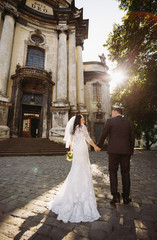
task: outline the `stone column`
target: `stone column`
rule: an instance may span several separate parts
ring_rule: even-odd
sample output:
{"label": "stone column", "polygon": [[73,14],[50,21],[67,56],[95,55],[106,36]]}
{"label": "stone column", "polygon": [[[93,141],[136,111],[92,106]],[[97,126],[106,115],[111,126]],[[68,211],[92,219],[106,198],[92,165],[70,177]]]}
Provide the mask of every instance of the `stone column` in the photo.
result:
{"label": "stone column", "polygon": [[21,79],[16,79],[18,80],[14,81],[13,86],[12,105],[11,118],[11,131],[12,137],[19,137],[20,132],[19,125],[19,117],[21,113],[21,100],[22,96],[21,85]]}
{"label": "stone column", "polygon": [[47,125],[48,109],[48,83],[46,82],[43,83],[45,91],[43,95],[43,119],[42,134],[42,138],[46,138],[47,136]]}
{"label": "stone column", "polygon": [[77,55],[76,59],[77,73],[77,101],[79,108],[84,108],[85,103],[84,94],[84,78],[83,69],[82,52],[82,46],[78,45],[76,48],[76,54],[77,52],[76,57]]}
{"label": "stone column", "polygon": [[69,60],[68,64],[69,68],[68,82],[69,98],[70,105],[72,110],[76,110],[77,108],[77,98],[76,81],[76,45],[75,30],[71,30],[70,32],[69,30],[69,54],[68,58]]}
{"label": "stone column", "polygon": [[14,32],[14,25],[15,21],[13,17],[10,15],[5,15],[4,23],[1,37],[0,48],[0,74],[1,72],[0,79],[0,92],[2,95],[6,95],[7,90],[8,78],[10,65],[12,49]]}
{"label": "stone column", "polygon": [[59,37],[58,55],[58,71],[57,88],[57,102],[67,102],[67,34],[64,29],[60,28],[57,28],[60,30]]}
{"label": "stone column", "polygon": [[57,82],[57,101],[52,104],[52,109],[51,107],[52,115],[52,127],[49,132],[49,138],[54,141],[57,142],[63,142],[63,139],[65,127],[68,120],[69,113],[69,109],[70,109],[68,100],[67,95],[67,58],[68,60],[67,53],[67,34],[66,32],[68,28],[65,21],[65,23],[61,23],[57,26],[57,30],[59,30],[59,36],[58,57],[58,67],[57,71],[58,75]]}

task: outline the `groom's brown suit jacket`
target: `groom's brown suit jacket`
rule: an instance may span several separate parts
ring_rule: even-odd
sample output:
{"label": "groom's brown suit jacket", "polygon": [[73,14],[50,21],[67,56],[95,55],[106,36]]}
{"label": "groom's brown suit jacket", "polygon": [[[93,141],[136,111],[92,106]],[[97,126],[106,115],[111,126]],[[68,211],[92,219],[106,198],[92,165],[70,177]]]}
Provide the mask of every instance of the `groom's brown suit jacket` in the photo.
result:
{"label": "groom's brown suit jacket", "polygon": [[106,138],[107,137],[109,138],[108,143],[107,151],[110,155],[110,153],[115,154],[123,154],[132,155],[134,151],[134,141],[135,143],[134,128],[133,123],[128,120],[124,118],[120,115],[116,116],[117,117],[107,119],[106,123],[103,129],[97,144],[100,148],[103,145],[104,141]]}

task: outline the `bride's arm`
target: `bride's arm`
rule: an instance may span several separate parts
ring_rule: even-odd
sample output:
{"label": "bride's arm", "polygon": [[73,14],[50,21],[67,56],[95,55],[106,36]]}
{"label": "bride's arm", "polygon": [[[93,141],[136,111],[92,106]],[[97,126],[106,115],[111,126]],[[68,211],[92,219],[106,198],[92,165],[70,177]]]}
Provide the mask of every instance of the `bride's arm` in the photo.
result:
{"label": "bride's arm", "polygon": [[72,143],[70,146],[70,151],[72,154]]}
{"label": "bride's arm", "polygon": [[72,155],[72,149],[73,139],[73,135],[71,138],[70,151]]}
{"label": "bride's arm", "polygon": [[95,151],[97,152],[101,150],[98,146],[97,147],[91,138],[90,138],[89,134],[85,125],[82,127],[82,130],[85,138],[90,145],[93,146]]}
{"label": "bride's arm", "polygon": [[95,151],[97,152],[101,150],[102,149],[95,145],[95,144],[92,139],[91,139],[89,143],[92,147],[93,146]]}

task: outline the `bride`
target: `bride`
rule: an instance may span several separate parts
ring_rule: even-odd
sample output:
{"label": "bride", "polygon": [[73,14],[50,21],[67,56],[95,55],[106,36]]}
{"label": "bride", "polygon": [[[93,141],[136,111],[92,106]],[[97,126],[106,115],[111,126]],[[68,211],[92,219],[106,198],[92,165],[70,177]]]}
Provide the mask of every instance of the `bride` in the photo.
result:
{"label": "bride", "polygon": [[84,124],[84,117],[81,115],[76,115],[71,118],[67,124],[65,131],[65,135],[64,140],[66,143],[66,147],[69,148],[70,146],[70,152],[73,153],[73,159],[71,169],[62,187],[54,200],[47,205],[48,209],[51,210],[58,215],[57,219],[67,223],[68,221],[73,223],[84,222],[91,222],[98,219],[100,215],[98,211],[93,187],[91,170],[89,158],[88,147],[86,141],[92,146],[94,147],[95,151],[100,151],[100,148],[97,147],[92,140],[89,135],[86,127]]}

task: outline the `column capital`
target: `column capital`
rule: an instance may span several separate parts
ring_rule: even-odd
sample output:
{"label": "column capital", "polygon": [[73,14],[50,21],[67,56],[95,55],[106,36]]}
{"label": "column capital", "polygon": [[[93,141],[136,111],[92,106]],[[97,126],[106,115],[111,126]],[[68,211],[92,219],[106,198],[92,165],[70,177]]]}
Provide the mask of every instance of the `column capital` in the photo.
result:
{"label": "column capital", "polygon": [[81,46],[83,50],[84,41],[82,37],[83,36],[77,36],[76,39],[76,46]]}
{"label": "column capital", "polygon": [[4,10],[4,6],[0,5],[0,12],[1,14]]}
{"label": "column capital", "polygon": [[76,34],[76,29],[74,28],[69,28],[68,31],[69,34]]}
{"label": "column capital", "polygon": [[56,28],[59,33],[67,33],[67,31],[69,27],[65,24],[59,24],[59,26],[58,24]]}
{"label": "column capital", "polygon": [[4,5],[4,15],[9,15],[13,17],[14,18],[18,18],[20,14],[15,7],[10,4],[7,2],[5,2]]}
{"label": "column capital", "polygon": [[68,39],[69,32],[68,31],[68,26],[63,26],[57,25],[58,38],[59,38],[60,34],[64,34]]}

